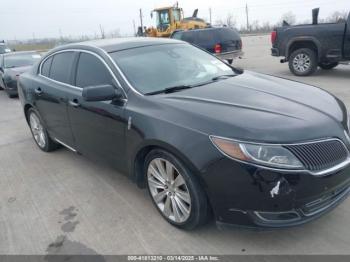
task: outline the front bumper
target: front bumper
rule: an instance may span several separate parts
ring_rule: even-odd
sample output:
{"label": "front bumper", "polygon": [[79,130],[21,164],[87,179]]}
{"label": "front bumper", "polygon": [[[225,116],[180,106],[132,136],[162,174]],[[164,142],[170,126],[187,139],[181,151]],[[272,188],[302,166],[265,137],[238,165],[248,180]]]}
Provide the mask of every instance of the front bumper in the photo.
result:
{"label": "front bumper", "polygon": [[15,80],[5,83],[5,88],[4,90],[10,95],[18,95],[17,82],[17,80]]}
{"label": "front bumper", "polygon": [[330,211],[347,198],[350,193],[350,167],[348,166],[339,171],[321,176],[316,176],[309,173],[294,173],[290,171],[273,171],[243,163],[239,163],[226,157],[217,161],[205,170],[203,175],[206,182],[208,195],[215,214],[218,225],[228,224],[246,227],[252,227],[277,228],[294,226],[306,223],[315,219]]}

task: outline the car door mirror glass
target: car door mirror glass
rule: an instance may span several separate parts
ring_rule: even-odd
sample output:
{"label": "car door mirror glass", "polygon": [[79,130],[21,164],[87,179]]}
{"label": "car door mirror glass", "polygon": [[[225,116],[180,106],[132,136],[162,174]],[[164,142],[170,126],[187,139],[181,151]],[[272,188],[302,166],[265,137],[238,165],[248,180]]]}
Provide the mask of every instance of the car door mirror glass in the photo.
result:
{"label": "car door mirror glass", "polygon": [[94,86],[89,86],[84,88],[82,94],[82,96],[84,100],[89,102],[104,101],[108,101],[117,99],[121,99],[122,95],[119,88],[117,90],[114,86],[110,85],[98,85]]}

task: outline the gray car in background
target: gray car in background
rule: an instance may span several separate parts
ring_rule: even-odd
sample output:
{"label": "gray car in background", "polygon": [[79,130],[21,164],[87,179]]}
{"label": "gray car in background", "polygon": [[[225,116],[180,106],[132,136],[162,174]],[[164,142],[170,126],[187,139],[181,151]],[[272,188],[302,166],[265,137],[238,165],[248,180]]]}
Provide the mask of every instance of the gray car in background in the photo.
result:
{"label": "gray car in background", "polygon": [[10,98],[16,97],[18,95],[17,88],[17,81],[19,76],[26,71],[30,70],[31,66],[39,60],[41,56],[38,52],[34,51],[29,51],[27,52],[13,52],[2,54],[0,54],[0,90],[5,90]]}

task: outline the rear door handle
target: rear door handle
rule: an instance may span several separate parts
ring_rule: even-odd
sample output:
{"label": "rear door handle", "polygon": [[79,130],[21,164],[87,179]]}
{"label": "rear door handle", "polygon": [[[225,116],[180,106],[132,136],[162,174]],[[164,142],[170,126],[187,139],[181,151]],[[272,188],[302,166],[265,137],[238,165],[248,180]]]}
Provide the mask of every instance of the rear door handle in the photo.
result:
{"label": "rear door handle", "polygon": [[69,101],[69,105],[76,108],[80,106],[79,101],[76,99],[71,100]]}
{"label": "rear door handle", "polygon": [[43,92],[41,88],[39,87],[34,90],[34,91],[37,95],[41,95]]}

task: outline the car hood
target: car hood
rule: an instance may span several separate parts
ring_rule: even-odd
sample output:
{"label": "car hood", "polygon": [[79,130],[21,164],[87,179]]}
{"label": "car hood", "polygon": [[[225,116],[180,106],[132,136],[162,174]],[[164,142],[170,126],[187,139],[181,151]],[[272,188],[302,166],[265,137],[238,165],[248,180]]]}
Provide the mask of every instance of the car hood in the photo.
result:
{"label": "car hood", "polygon": [[332,137],[337,137],[344,139],[344,131],[347,120],[347,114],[344,104],[339,100],[324,90],[301,83],[261,74],[250,72],[246,72],[240,75],[204,86],[194,88],[171,94],[156,96],[163,109],[162,114],[169,119],[169,113],[174,123],[180,125],[194,129],[202,133],[244,140],[276,143],[287,142],[304,141]]}

